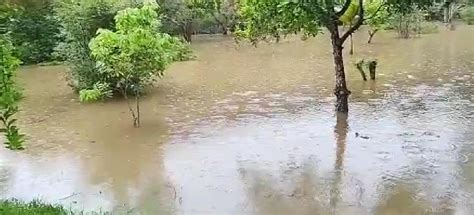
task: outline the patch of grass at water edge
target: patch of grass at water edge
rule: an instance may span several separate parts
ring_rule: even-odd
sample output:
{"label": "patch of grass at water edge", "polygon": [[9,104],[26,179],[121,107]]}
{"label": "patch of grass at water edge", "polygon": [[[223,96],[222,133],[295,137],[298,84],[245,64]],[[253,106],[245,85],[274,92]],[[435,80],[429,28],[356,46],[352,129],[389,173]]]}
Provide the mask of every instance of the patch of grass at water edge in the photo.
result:
{"label": "patch of grass at water edge", "polygon": [[12,200],[0,200],[0,215],[63,215],[68,214],[67,210],[62,207],[63,206],[58,205],[54,205],[43,203],[38,200],[34,200],[30,202],[22,202],[14,199]]}

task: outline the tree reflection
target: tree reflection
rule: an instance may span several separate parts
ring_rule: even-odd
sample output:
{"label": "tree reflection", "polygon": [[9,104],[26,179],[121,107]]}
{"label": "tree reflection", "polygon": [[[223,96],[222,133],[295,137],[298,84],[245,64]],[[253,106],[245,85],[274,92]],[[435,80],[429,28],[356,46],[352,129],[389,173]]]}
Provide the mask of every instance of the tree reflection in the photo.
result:
{"label": "tree reflection", "polygon": [[340,201],[341,195],[340,186],[342,179],[343,166],[344,160],[344,156],[346,148],[346,143],[348,128],[349,128],[347,120],[349,115],[342,113],[337,113],[336,125],[334,131],[336,142],[336,160],[334,166],[334,179],[331,187],[330,200],[330,204],[334,213],[337,207],[337,203]]}
{"label": "tree reflection", "polygon": [[137,210],[161,210],[174,202],[169,191],[166,180],[163,175],[164,168],[161,151],[158,144],[162,141],[166,141],[166,135],[163,135],[158,139],[156,134],[166,134],[168,127],[160,118],[155,118],[154,121],[146,119],[142,122],[148,124],[137,130],[126,123],[126,119],[104,129],[97,125],[88,122],[83,128],[92,140],[86,147],[88,158],[82,160],[84,164],[86,176],[89,184],[86,186],[95,185],[96,191],[85,198],[94,198],[105,199],[110,203],[110,207],[103,209],[118,213],[132,209]]}
{"label": "tree reflection", "polygon": [[[243,166],[241,168],[240,175],[245,185],[246,191],[249,198],[249,202],[246,210],[251,211],[257,214],[333,214],[336,209],[341,198],[340,184],[342,180],[342,174],[344,166],[344,158],[348,128],[347,114],[338,114],[334,131],[336,146],[336,157],[333,171],[334,175],[328,181],[319,176],[316,163],[313,159],[307,158],[300,167],[296,168],[290,166],[283,169],[277,177],[269,171],[264,170],[253,167]],[[289,163],[297,163],[292,161]]]}

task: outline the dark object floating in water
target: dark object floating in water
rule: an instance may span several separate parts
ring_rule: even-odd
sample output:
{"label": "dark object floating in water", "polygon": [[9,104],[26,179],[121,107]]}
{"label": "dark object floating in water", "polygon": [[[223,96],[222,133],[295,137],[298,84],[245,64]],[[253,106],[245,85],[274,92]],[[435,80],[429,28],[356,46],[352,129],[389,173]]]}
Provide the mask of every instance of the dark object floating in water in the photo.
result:
{"label": "dark object floating in water", "polygon": [[355,132],[355,136],[358,137],[362,138],[363,139],[370,139],[370,137],[362,135],[357,132]]}

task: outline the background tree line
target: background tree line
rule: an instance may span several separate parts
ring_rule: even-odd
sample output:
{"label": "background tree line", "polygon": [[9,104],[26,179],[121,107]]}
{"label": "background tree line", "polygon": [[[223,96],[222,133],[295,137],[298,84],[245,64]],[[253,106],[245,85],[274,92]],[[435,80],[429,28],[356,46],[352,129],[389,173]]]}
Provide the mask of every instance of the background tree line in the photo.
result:
{"label": "background tree line", "polygon": [[[19,53],[21,59],[24,64],[33,64],[58,60],[65,60],[63,56],[54,51],[65,47],[60,45],[67,39],[64,30],[64,23],[74,21],[77,17],[77,21],[86,24],[84,39],[90,39],[95,33],[96,27],[105,27],[113,25],[113,18],[117,10],[140,4],[143,0],[120,0],[114,1],[100,0],[96,1],[82,0],[0,0],[0,34],[9,33],[13,43]],[[239,0],[156,0],[160,8],[160,13],[163,19],[163,30],[167,33],[183,37],[186,41],[191,42],[193,34],[228,34],[235,31],[236,27],[241,21],[238,14]],[[427,0],[434,2],[428,7],[415,10],[412,5],[411,1],[401,1],[403,10],[392,9],[389,17],[387,13],[382,12],[376,22],[369,23],[377,26],[376,29],[395,29],[403,37],[408,37],[413,28],[428,32],[434,31],[434,26],[424,21],[441,21],[447,23],[451,23],[453,19],[461,19],[470,24],[474,24],[474,0]],[[369,6],[368,10],[377,10],[378,6],[371,6],[387,1],[381,0],[365,0],[364,4]],[[81,5],[81,7],[71,7],[69,12],[63,9],[65,4],[71,4]],[[420,26],[409,26],[418,22]]]}

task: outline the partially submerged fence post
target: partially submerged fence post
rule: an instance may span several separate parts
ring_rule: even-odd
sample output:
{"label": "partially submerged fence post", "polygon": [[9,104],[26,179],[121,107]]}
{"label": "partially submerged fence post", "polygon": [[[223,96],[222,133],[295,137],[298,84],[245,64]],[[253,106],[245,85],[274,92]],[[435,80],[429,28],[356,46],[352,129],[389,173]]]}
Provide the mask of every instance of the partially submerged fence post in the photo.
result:
{"label": "partially submerged fence post", "polygon": [[375,80],[376,74],[377,60],[370,60],[366,61],[363,59],[361,60],[359,60],[355,65],[360,73],[364,81],[367,81],[366,73],[365,72],[365,68],[368,68],[369,70],[371,80]]}
{"label": "partially submerged fence post", "polygon": [[366,75],[363,68],[365,63],[364,64],[364,60],[363,59],[359,61],[355,64],[361,75],[364,81],[367,81]]}
{"label": "partially submerged fence post", "polygon": [[377,61],[375,60],[371,60],[368,62],[368,66],[370,74],[371,80],[375,80],[376,73]]}

